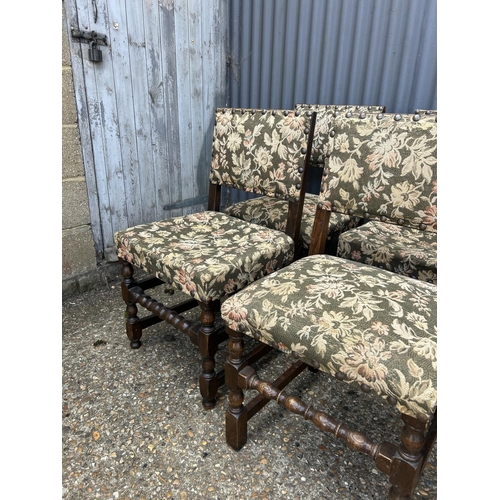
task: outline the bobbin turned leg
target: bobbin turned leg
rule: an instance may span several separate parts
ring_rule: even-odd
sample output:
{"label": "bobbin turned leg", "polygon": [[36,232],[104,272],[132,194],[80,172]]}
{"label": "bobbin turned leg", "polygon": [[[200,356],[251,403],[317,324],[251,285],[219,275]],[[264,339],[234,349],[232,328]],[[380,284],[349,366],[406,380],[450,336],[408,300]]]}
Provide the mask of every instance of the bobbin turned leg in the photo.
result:
{"label": "bobbin turned leg", "polygon": [[428,423],[419,421],[415,418],[402,414],[403,427],[401,433],[401,442],[393,462],[389,479],[392,485],[389,492],[389,500],[410,500],[420,476],[424,460],[422,452],[424,446],[426,442],[425,435]]}
{"label": "bobbin turned leg", "polygon": [[135,301],[131,298],[128,290],[136,284],[135,280],[133,276],[134,272],[133,266],[129,263],[125,261],[122,261],[122,269],[121,273],[123,277],[123,280],[121,284],[122,297],[126,304],[127,304],[125,312],[126,320],[126,329],[127,335],[130,341],[130,346],[132,349],[136,349],[140,348],[142,344],[140,340],[142,336],[142,325],[140,319],[137,315],[138,310]]}
{"label": "bobbin turned leg", "polygon": [[228,399],[228,407],[226,413],[226,443],[236,450],[240,450],[245,444],[247,440],[247,431],[248,413],[244,403],[244,393],[238,384],[238,373],[242,363],[242,358],[244,346],[243,334],[228,328],[226,330],[229,336],[229,357],[225,365],[225,383],[229,390]]}
{"label": "bobbin turned leg", "polygon": [[199,379],[199,385],[202,398],[202,404],[205,409],[210,409],[214,407],[216,402],[216,397],[219,383],[215,369],[215,357],[218,347],[215,325],[215,313],[218,303],[212,303],[208,304],[199,302],[201,310],[201,324],[198,336],[198,345],[202,358],[202,372]]}

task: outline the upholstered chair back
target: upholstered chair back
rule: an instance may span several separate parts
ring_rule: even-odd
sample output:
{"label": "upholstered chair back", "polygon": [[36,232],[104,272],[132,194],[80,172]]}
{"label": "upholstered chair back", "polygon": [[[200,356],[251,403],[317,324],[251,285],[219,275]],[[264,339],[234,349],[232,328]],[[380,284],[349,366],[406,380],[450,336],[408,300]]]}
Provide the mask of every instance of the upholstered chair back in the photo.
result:
{"label": "upholstered chair back", "polygon": [[325,210],[331,210],[355,216],[419,229],[425,231],[437,232],[437,114],[394,114],[353,112],[339,114],[330,130],[325,167],[319,198],[319,207]]}
{"label": "upholstered chair back", "polygon": [[336,117],[342,114],[346,115],[354,113],[380,113],[385,111],[385,106],[366,106],[344,105],[323,105],[297,104],[295,109],[316,111],[317,115],[315,131],[311,154],[311,166],[323,167],[325,160],[325,150],[328,140],[329,133]]}
{"label": "upholstered chair back", "polygon": [[308,138],[313,112],[309,110],[261,110],[239,109],[217,109],[214,130],[210,182],[216,184],[286,200],[299,198],[305,165]]}

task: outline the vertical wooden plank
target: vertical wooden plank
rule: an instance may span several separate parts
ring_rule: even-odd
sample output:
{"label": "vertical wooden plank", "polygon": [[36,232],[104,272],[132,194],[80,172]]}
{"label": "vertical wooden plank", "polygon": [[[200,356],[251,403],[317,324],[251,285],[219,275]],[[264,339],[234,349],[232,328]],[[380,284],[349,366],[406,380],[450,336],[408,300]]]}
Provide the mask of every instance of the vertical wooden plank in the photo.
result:
{"label": "vertical wooden plank", "polygon": [[[113,72],[112,53],[113,49],[109,42],[107,47],[102,47],[103,53],[103,62],[97,64],[88,60],[87,50],[88,46],[83,47],[83,62],[93,148],[94,158],[102,227],[104,252],[112,252],[114,248],[113,233],[117,230],[128,227],[126,201],[124,186],[118,125],[117,121],[118,113],[116,105]],[[102,2],[97,2],[98,20],[94,21],[92,5],[90,1],[78,0],[78,14],[82,29],[90,30],[109,35],[109,25],[106,4]]]}
{"label": "vertical wooden plank", "polygon": [[[196,197],[198,193],[198,187],[195,181],[197,177],[197,167],[201,152],[201,145],[200,136],[203,132],[201,114],[203,108],[202,99],[202,93],[203,79],[201,69],[200,47],[201,39],[200,19],[201,5],[201,0],[189,0],[187,1],[177,1],[175,11],[177,68],[178,108],[183,111],[179,113],[180,153],[182,161],[181,178],[181,199],[186,200]],[[192,212],[192,208],[188,207],[183,209],[184,214]]]}
{"label": "vertical wooden plank", "polygon": [[[202,41],[202,66],[203,78],[202,95],[203,131],[202,138],[203,142],[201,155],[197,169],[198,173],[197,178],[199,195],[208,195],[213,132],[216,108],[225,105],[226,86],[226,31],[227,21],[226,2],[222,0],[217,0],[213,2],[206,2],[202,3],[201,21]],[[206,208],[203,204],[198,210]]]}
{"label": "vertical wooden plank", "polygon": [[166,144],[166,129],[164,107],[163,73],[161,51],[161,25],[158,0],[149,0],[143,3],[145,49],[146,93],[145,97],[147,101],[145,105],[149,115],[150,137],[150,148],[153,178],[149,184],[150,191],[148,195],[153,203],[151,217],[154,221],[163,219],[162,202],[169,202],[169,199],[162,196],[165,191],[163,184],[164,175],[156,175],[166,168],[167,161]]}
{"label": "vertical wooden plank", "polygon": [[[135,191],[136,200],[128,203],[134,203],[137,207],[136,213],[137,217],[135,224],[155,221],[157,217],[155,175],[155,164],[152,143],[152,127],[150,111],[150,100],[148,82],[148,64],[152,63],[148,56],[148,46],[146,40],[145,25],[149,25],[150,19],[143,13],[143,2],[138,2],[128,0],[125,4],[126,26],[128,45],[129,59],[131,100],[129,110],[131,118],[122,117],[133,124],[134,128],[129,139],[134,142],[136,151],[131,176],[131,182],[138,182]],[[156,36],[155,45],[159,45]]]}
{"label": "vertical wooden plank", "polygon": [[[116,106],[116,117],[112,132],[108,137],[114,150],[113,158],[108,159],[112,174],[108,180],[110,192],[120,189],[117,182],[120,175],[122,176],[124,198],[126,209],[126,226],[130,227],[143,222],[143,218],[141,198],[141,179],[138,161],[132,80],[131,56],[129,52],[129,40],[130,36],[127,23],[127,16],[126,3],[110,0],[105,3],[110,26],[109,33],[109,39],[111,46],[112,61],[103,60],[103,64],[111,63],[112,69],[109,78],[107,93],[108,102]],[[116,214],[116,224],[120,224],[119,219],[119,214]]]}
{"label": "vertical wooden plank", "polygon": [[162,219],[182,215],[182,209],[166,211],[162,207],[181,201],[181,170],[184,161],[180,147],[180,125],[179,116],[187,111],[179,107],[178,94],[182,89],[177,88],[177,61],[180,56],[175,49],[177,36],[176,13],[176,0],[158,0],[159,12],[158,24],[161,68],[161,88],[163,103],[163,112],[161,116],[159,108],[156,117],[158,129],[164,129],[163,138],[166,156],[165,161],[157,163],[156,174],[158,205],[158,217]]}
{"label": "vertical wooden plank", "polygon": [[81,140],[82,152],[88,196],[92,235],[96,246],[97,258],[101,261],[104,257],[103,235],[101,221],[101,213],[99,204],[98,191],[91,134],[92,134],[89,113],[85,80],[85,71],[82,54],[82,48],[86,49],[86,44],[81,44],[71,38],[71,28],[80,29],[80,21],[78,15],[78,8],[75,0],[66,0],[64,4],[66,16],[68,38],[76,100],[79,132]]}

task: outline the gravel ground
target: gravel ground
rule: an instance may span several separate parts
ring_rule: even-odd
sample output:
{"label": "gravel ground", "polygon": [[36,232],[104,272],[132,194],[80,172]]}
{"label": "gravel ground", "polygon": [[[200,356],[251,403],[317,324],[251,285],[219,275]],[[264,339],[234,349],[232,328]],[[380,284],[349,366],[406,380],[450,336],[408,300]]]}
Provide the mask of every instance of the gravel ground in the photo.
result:
{"label": "gravel ground", "polygon": [[[140,350],[130,349],[124,326],[124,306],[120,293],[119,280],[99,289],[63,300],[62,332],[62,499],[199,499],[207,500],[246,499],[315,499],[386,499],[389,485],[387,476],[376,470],[371,459],[351,450],[328,434],[271,402],[250,421],[247,445],[237,453],[226,445],[224,415],[228,391],[223,387],[216,407],[210,411],[203,410],[197,384],[200,368],[199,353],[188,337],[163,322],[144,331]],[[306,370],[288,388],[318,409],[327,411],[353,429],[364,430],[371,439],[397,441],[400,418],[394,408],[321,372],[315,374]],[[414,498],[437,499],[437,444],[419,483]],[[262,360],[256,367],[263,378],[271,379],[293,360],[273,352],[267,360]],[[227,354],[227,344],[222,344],[217,360],[219,370]],[[193,321],[198,315],[196,310],[184,315]]]}

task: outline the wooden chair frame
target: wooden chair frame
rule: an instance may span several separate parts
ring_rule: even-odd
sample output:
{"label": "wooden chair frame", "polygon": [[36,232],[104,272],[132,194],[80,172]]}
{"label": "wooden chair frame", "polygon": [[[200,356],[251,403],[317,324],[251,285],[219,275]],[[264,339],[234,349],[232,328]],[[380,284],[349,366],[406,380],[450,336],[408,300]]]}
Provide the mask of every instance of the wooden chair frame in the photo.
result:
{"label": "wooden chair frame", "polygon": [[[260,379],[252,365],[256,358],[251,354],[244,354],[244,333],[232,329],[226,325],[226,333],[229,338],[229,353],[225,369],[225,383],[229,389],[228,404],[225,416],[227,444],[235,450],[239,450],[246,444],[248,421],[254,416],[272,399],[291,412],[313,422],[320,430],[333,434],[335,438],[343,441],[353,450],[366,454],[374,461],[376,467],[388,476],[391,485],[388,498],[392,500],[410,500],[423,471],[437,436],[437,409],[430,420],[416,418],[401,413],[402,427],[399,443],[384,442],[374,442],[362,433],[351,429],[324,412],[316,410],[298,397],[288,395],[284,390],[288,384],[307,368],[316,372],[320,366],[298,360],[273,382]],[[323,210],[319,204],[316,213],[309,255],[324,253],[331,210]],[[258,395],[246,403],[244,393],[247,389],[257,391]],[[262,344],[262,350],[268,352],[274,349],[279,350],[279,345]],[[369,393],[370,388],[361,386],[361,390]],[[338,372],[336,378],[343,380],[344,376]],[[388,398],[390,405],[394,403]]]}
{"label": "wooden chair frame", "polygon": [[[225,378],[224,368],[216,373],[215,366],[215,357],[219,345],[228,338],[223,326],[215,327],[216,314],[220,311],[220,300],[203,302],[192,299],[185,300],[177,304],[168,306],[146,294],[146,291],[161,286],[166,286],[165,282],[155,276],[139,280],[134,279],[134,266],[120,258],[122,266],[122,274],[121,295],[126,305],[125,314],[126,332],[132,349],[139,349],[142,344],[141,339],[144,329],[164,321],[183,333],[188,335],[192,343],[198,347],[202,358],[202,368],[199,380],[199,385],[203,408],[208,409],[215,407],[218,388],[224,384]],[[307,111],[310,121],[304,164],[301,173],[300,191],[298,197],[288,199],[289,213],[286,234],[294,240],[296,253],[298,248],[300,225],[305,194],[316,116],[315,112]],[[209,186],[208,211],[221,211],[221,184],[211,183]],[[199,323],[186,319],[182,314],[198,306],[201,310]],[[274,112],[263,110],[226,109],[228,110],[216,110],[231,113],[242,113],[246,112],[257,113]],[[259,346],[251,356],[254,362],[270,350]],[[151,313],[149,316],[139,317],[137,304]],[[283,113],[297,113],[298,111],[290,110]]]}

